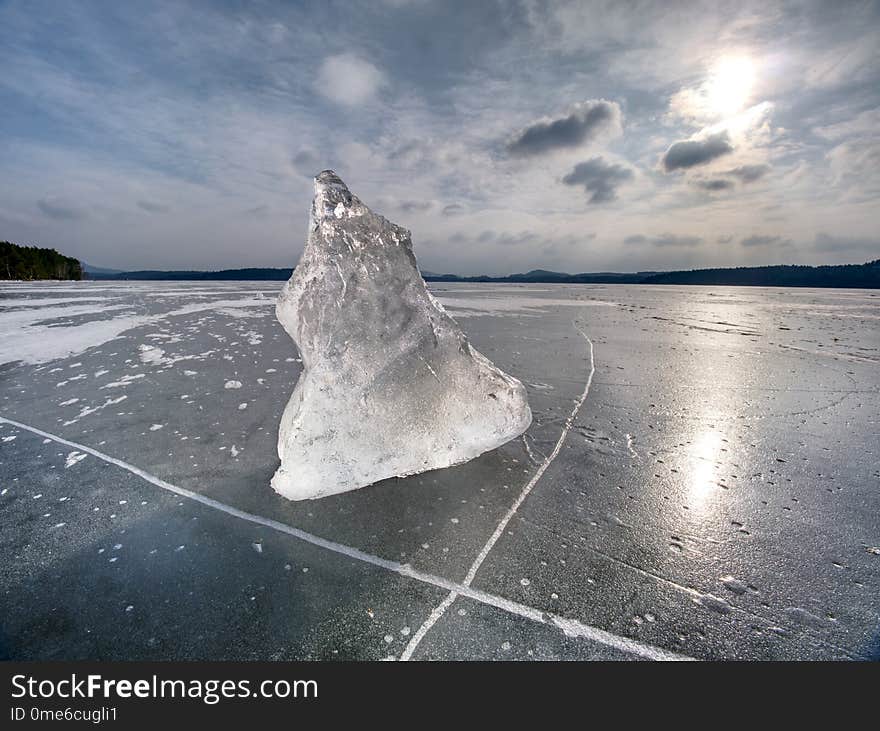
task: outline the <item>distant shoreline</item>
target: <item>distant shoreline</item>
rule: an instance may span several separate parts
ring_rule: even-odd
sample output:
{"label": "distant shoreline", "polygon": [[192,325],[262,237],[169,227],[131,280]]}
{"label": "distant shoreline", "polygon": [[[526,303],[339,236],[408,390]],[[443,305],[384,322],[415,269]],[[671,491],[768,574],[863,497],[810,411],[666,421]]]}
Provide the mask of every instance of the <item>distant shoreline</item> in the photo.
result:
{"label": "distant shoreline", "polygon": [[[752,286],[830,288],[880,288],[880,259],[863,264],[816,266],[782,265],[776,266],[703,269],[685,271],[620,273],[608,272],[572,274],[542,270],[504,276],[475,275],[469,276],[423,272],[425,281],[437,283],[522,283],[545,284],[671,284],[721,286]],[[214,271],[180,270],[165,271],[151,270],[109,273],[85,270],[84,278],[96,281],[285,281],[290,278],[293,270],[289,268],[246,268]]]}

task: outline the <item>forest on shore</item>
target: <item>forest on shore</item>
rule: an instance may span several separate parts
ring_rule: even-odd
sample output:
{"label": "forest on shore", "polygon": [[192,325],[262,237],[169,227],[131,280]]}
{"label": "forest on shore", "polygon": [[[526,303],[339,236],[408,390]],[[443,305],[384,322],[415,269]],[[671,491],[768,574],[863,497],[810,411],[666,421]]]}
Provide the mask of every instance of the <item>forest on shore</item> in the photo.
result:
{"label": "forest on shore", "polygon": [[77,259],[65,256],[52,249],[33,246],[22,246],[3,240],[0,244],[0,278],[11,280],[81,280],[83,276],[82,265]]}

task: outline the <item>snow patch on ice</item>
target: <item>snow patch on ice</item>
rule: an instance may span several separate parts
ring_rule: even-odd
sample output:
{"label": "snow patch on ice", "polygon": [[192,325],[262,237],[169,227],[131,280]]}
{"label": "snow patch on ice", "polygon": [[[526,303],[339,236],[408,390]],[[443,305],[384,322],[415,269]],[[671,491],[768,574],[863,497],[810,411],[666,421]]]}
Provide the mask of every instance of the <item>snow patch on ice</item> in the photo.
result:
{"label": "snow patch on ice", "polygon": [[93,407],[84,407],[74,419],[64,422],[64,426],[72,425],[84,417],[106,408],[109,406],[115,405],[127,399],[127,395],[123,395],[115,399],[108,399],[101,405]]}
{"label": "snow patch on ice", "polygon": [[65,468],[69,468],[86,458],[88,454],[74,450],[69,453],[66,458],[65,464]]}
{"label": "snow patch on ice", "polygon": [[[192,303],[167,312],[148,315],[131,314],[131,307],[127,305],[58,306],[8,312],[0,310],[0,364],[19,361],[29,364],[37,364],[77,355],[120,336],[126,331],[169,318],[205,311],[216,311],[234,317],[250,317],[249,311],[259,307],[267,312],[258,312],[257,316],[268,314],[274,303],[272,299],[248,297],[241,299],[226,299]],[[95,320],[81,324],[61,325],[46,325],[47,321],[89,315],[115,313],[125,309],[127,313],[113,315],[108,319]]]}
{"label": "snow patch on ice", "polygon": [[161,348],[151,345],[142,345],[139,346],[141,360],[144,364],[157,365],[162,364],[165,359],[165,351]]}
{"label": "snow patch on ice", "polygon": [[101,389],[123,387],[127,386],[134,381],[145,377],[145,374],[141,373],[140,374],[128,375],[124,375],[117,381],[108,383],[100,387]]}

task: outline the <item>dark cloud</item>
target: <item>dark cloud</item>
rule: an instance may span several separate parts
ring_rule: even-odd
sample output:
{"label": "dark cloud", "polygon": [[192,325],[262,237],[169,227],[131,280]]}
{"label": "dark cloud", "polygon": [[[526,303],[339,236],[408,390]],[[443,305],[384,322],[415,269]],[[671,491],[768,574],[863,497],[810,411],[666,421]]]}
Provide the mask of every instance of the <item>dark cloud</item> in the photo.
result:
{"label": "dark cloud", "polygon": [[516,246],[524,244],[536,242],[539,238],[538,234],[528,231],[523,231],[517,234],[509,233],[503,233],[499,235],[496,241],[499,244],[507,246]]}
{"label": "dark cloud", "polygon": [[734,183],[729,180],[721,178],[713,179],[697,181],[694,183],[696,186],[708,191],[722,191],[734,188]]}
{"label": "dark cloud", "polygon": [[778,235],[773,236],[765,235],[752,235],[741,240],[741,245],[747,247],[782,246],[789,246],[791,243],[790,239],[784,239]]}
{"label": "dark cloud", "polygon": [[541,238],[537,233],[526,230],[517,233],[507,232],[495,232],[487,230],[476,236],[471,236],[460,231],[453,234],[448,238],[449,242],[459,244],[487,243],[492,242],[505,246],[516,246],[524,244],[537,242]]}
{"label": "dark cloud", "polygon": [[263,216],[268,213],[270,209],[267,205],[261,205],[244,210],[244,214],[245,213],[252,216],[259,217]]}
{"label": "dark cloud", "polygon": [[47,217],[57,220],[77,220],[85,217],[83,212],[79,210],[63,204],[53,199],[42,199],[36,202],[38,207]]}
{"label": "dark cloud", "polygon": [[465,210],[463,205],[456,203],[445,206],[442,210],[442,215],[447,216],[452,216],[462,214]]}
{"label": "dark cloud", "polygon": [[312,150],[308,149],[303,149],[296,153],[291,159],[292,164],[299,174],[310,178],[315,176],[322,168],[318,154]]}
{"label": "dark cloud", "polygon": [[152,213],[160,213],[167,212],[170,208],[163,204],[152,201],[142,200],[137,201],[137,206],[146,211]]}
{"label": "dark cloud", "polygon": [[595,139],[601,133],[620,127],[621,113],[618,103],[601,100],[590,100],[575,105],[567,115],[553,119],[543,119],[535,122],[521,130],[507,145],[508,151],[513,155],[524,156],[544,154],[557,149],[575,147]]}
{"label": "dark cloud", "polygon": [[688,140],[676,142],[669,147],[661,160],[665,171],[670,172],[679,169],[685,169],[704,164],[724,155],[734,152],[726,130],[699,140]]}
{"label": "dark cloud", "polygon": [[727,171],[723,174],[738,178],[744,184],[750,183],[756,181],[768,173],[771,169],[769,165],[765,164],[754,164],[741,166]]}
{"label": "dark cloud", "polygon": [[572,171],[561,180],[564,184],[575,186],[582,185],[586,191],[591,194],[588,203],[595,204],[615,200],[617,188],[624,183],[633,180],[633,171],[618,164],[610,164],[600,157],[596,157],[584,162],[577,164]]}
{"label": "dark cloud", "polygon": [[424,141],[410,139],[400,144],[389,153],[389,159],[394,160],[399,159],[412,160],[420,158],[423,154],[426,148]]}
{"label": "dark cloud", "polygon": [[679,246],[692,247],[702,244],[703,238],[695,236],[680,236],[669,233],[665,233],[660,235],[650,237],[643,235],[633,235],[624,239],[624,244],[635,245],[639,245],[648,244],[652,246],[661,247]]}
{"label": "dark cloud", "polygon": [[432,201],[414,200],[403,200],[398,203],[398,207],[401,211],[408,212],[423,212],[431,209],[433,205]]}

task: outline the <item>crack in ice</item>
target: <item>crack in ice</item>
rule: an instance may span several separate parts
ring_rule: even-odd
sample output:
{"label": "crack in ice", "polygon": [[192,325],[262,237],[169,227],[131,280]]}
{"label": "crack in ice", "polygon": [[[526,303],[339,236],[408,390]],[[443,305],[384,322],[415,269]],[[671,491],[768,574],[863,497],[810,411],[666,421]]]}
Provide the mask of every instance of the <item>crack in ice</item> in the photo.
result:
{"label": "crack in ice", "polygon": [[[503,533],[509,522],[549,466],[558,455],[571,428],[574,420],[587,397],[595,371],[595,366],[592,340],[575,324],[575,328],[584,338],[589,345],[590,369],[583,391],[565,422],[561,433],[553,450],[540,465],[530,480],[523,489],[517,499],[505,514],[471,566],[462,584],[469,588],[482,564]],[[438,620],[442,617],[446,610],[462,592],[453,591],[432,612],[412,638],[401,655],[401,661],[408,661],[422,640]],[[574,620],[562,620],[569,623]]]}

